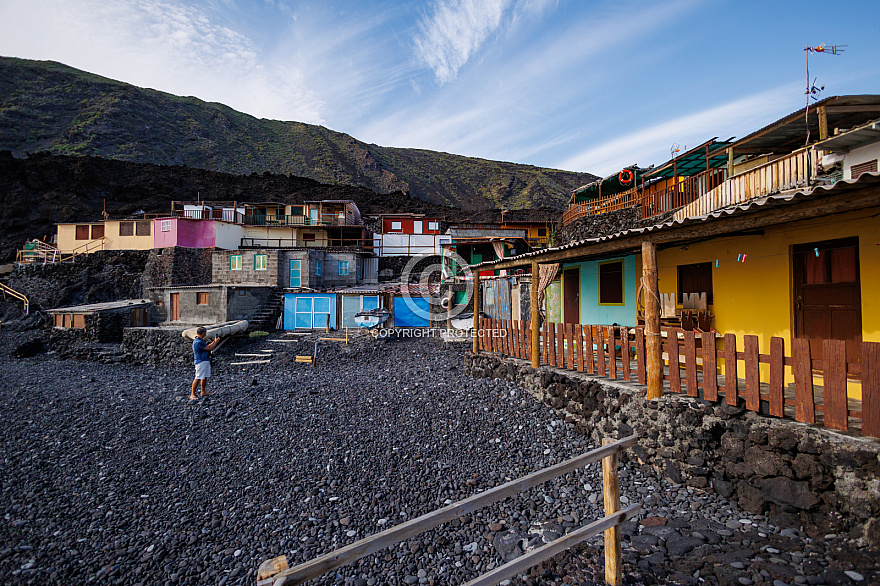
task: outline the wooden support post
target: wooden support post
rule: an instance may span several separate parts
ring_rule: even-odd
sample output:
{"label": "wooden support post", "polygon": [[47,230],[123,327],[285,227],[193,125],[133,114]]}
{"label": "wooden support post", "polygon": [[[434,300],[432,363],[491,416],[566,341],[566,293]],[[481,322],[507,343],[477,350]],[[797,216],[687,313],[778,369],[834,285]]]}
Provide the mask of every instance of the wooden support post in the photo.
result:
{"label": "wooden support post", "polygon": [[539,308],[536,301],[539,294],[538,288],[539,274],[539,267],[538,263],[533,261],[531,264],[532,275],[530,305],[531,315],[530,329],[531,341],[531,364],[532,368],[538,368],[540,365],[540,321]]}
{"label": "wooden support post", "polygon": [[735,156],[732,148],[728,148],[728,177],[732,177],[734,174],[734,160]]}
{"label": "wooden support post", "polygon": [[660,304],[657,280],[656,245],[652,242],[642,242],[642,259],[643,271],[642,282],[645,298],[645,324],[647,375],[647,397],[649,400],[662,398],[663,390],[663,369],[660,324]]}
{"label": "wooden support post", "polygon": [[479,272],[474,272],[473,277],[473,302],[474,310],[473,331],[472,352],[475,354],[479,353],[480,347],[480,327],[481,323],[480,316],[481,302]]}
{"label": "wooden support post", "polygon": [[824,140],[828,138],[828,131],[827,112],[825,106],[819,106],[817,110],[819,126],[819,139]]}
{"label": "wooden support post", "polygon": [[[605,582],[611,586],[618,586],[622,584],[622,570],[620,528],[618,524],[604,531],[605,573]],[[618,460],[616,452],[602,459],[604,509],[606,516],[612,515],[620,510],[620,495],[618,471]],[[609,438],[603,438],[603,446],[615,442]]]}

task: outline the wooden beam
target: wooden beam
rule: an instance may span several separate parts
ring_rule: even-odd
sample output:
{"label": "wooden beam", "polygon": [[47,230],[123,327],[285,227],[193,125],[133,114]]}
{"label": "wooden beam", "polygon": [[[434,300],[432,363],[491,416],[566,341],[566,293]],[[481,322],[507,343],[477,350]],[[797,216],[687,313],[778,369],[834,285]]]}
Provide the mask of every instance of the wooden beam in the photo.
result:
{"label": "wooden beam", "polygon": [[615,253],[638,251],[642,242],[651,242],[659,244],[683,243],[694,238],[722,237],[737,232],[853,211],[880,205],[880,186],[854,187],[836,194],[824,195],[821,190],[809,198],[802,199],[795,205],[766,206],[753,212],[710,220],[679,227],[633,234],[611,240],[585,244],[568,249],[549,252],[519,259],[510,259],[494,265],[487,265],[484,269],[511,269],[528,265],[533,262],[544,264],[581,259]]}
{"label": "wooden beam", "polygon": [[[620,530],[619,525],[615,525],[605,530],[604,536],[605,580],[609,586],[620,586],[622,582],[622,567]],[[604,509],[606,517],[613,515],[620,510],[620,493],[618,471],[618,461],[617,454],[612,454],[602,460],[603,488]],[[603,441],[604,446],[614,441],[606,437]]]}
{"label": "wooden beam", "polygon": [[828,138],[828,128],[827,113],[826,106],[819,106],[817,109],[819,124],[819,139],[824,140]]}
{"label": "wooden beam", "polygon": [[530,325],[531,345],[531,364],[532,368],[538,368],[540,365],[540,313],[537,301],[539,294],[539,266],[537,260],[531,263],[532,276],[530,298],[530,303],[531,321]]}
{"label": "wooden beam", "polygon": [[541,562],[562,552],[611,527],[619,528],[619,525],[629,519],[633,518],[641,512],[641,504],[635,504],[574,531],[538,549],[531,551],[496,569],[469,582],[464,586],[494,586],[506,579],[522,573]]}
{"label": "wooden beam", "polygon": [[643,269],[642,284],[645,302],[645,329],[647,364],[647,396],[649,400],[658,399],[663,395],[663,368],[660,323],[660,304],[657,280],[656,245],[651,242],[642,242],[642,263]]}
{"label": "wooden beam", "polygon": [[824,109],[829,113],[848,113],[871,112],[880,112],[880,104],[876,105],[861,105],[839,106],[825,106]]}
{"label": "wooden beam", "polygon": [[286,586],[297,585],[337,568],[351,563],[367,555],[381,550],[428,530],[506,498],[512,497],[526,490],[600,460],[636,444],[638,440],[637,436],[630,436],[558,464],[532,473],[411,520],[338,549],[275,575],[275,586]]}

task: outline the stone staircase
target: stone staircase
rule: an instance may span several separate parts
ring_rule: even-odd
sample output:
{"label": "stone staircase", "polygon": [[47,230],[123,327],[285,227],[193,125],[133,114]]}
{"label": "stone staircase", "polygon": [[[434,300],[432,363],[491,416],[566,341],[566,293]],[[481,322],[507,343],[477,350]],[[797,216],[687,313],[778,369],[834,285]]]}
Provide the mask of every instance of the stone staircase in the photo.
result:
{"label": "stone staircase", "polygon": [[266,331],[271,331],[275,329],[277,321],[283,309],[283,289],[276,288],[272,293],[269,300],[249,319],[249,330],[253,331],[257,330]]}

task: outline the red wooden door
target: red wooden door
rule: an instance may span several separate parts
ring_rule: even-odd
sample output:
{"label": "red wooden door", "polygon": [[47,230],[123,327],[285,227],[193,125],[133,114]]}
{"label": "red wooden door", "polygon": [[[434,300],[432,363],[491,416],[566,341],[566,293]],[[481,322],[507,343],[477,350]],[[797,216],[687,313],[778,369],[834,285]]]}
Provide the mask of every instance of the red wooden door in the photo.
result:
{"label": "red wooden door", "polygon": [[795,246],[793,252],[795,337],[809,339],[812,359],[823,359],[822,339],[846,341],[846,362],[858,362],[862,335],[858,241],[857,237],[845,239],[811,243]]}
{"label": "red wooden door", "polygon": [[563,270],[563,279],[564,308],[563,323],[580,323],[579,308],[579,298],[580,284],[579,269],[576,268]]}
{"label": "red wooden door", "polygon": [[179,310],[179,293],[171,293],[170,297],[171,311],[171,321],[179,321],[180,317]]}

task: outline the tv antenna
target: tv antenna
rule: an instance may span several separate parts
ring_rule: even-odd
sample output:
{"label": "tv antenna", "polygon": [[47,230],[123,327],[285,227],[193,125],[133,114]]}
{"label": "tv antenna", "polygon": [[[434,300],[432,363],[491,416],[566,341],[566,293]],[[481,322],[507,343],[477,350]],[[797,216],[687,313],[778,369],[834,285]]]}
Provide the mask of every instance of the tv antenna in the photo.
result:
{"label": "tv antenna", "polygon": [[681,152],[681,148],[679,144],[675,143],[671,145],[670,150],[670,158],[673,159],[677,156],[677,153]]}
{"label": "tv antenna", "polygon": [[807,129],[806,145],[809,145],[810,140],[809,112],[811,99],[815,101],[819,99],[819,94],[824,90],[824,86],[816,86],[817,78],[810,82],[809,61],[809,57],[810,53],[839,55],[844,52],[847,45],[832,45],[828,47],[824,44],[814,46],[807,45],[805,49],[806,65],[806,92],[805,124]]}

